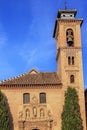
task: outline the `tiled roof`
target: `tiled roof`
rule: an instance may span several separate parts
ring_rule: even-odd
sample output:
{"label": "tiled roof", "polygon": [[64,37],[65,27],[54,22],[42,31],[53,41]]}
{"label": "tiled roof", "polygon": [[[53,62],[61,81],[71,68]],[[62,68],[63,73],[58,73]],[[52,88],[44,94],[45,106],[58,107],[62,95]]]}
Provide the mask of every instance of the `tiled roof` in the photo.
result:
{"label": "tiled roof", "polygon": [[2,81],[0,84],[1,85],[7,85],[5,84],[10,85],[14,85],[12,84],[16,85],[15,84],[21,85],[24,84],[27,85],[25,84],[32,85],[49,85],[53,84],[54,85],[61,84],[61,83],[58,76],[56,72],[44,72],[46,73],[42,72],[38,72],[35,70],[31,70],[31,71],[22,75],[18,76],[17,77]]}

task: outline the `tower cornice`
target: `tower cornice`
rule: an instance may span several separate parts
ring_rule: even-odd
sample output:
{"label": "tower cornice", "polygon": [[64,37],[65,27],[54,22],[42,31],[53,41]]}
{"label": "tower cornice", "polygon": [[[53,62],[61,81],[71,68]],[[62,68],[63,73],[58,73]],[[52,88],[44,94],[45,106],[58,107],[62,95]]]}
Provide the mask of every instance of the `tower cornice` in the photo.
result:
{"label": "tower cornice", "polygon": [[83,19],[64,19],[58,18],[56,19],[59,23],[59,21],[64,22],[70,22],[68,23],[73,22],[80,22],[80,25],[82,25],[83,21]]}

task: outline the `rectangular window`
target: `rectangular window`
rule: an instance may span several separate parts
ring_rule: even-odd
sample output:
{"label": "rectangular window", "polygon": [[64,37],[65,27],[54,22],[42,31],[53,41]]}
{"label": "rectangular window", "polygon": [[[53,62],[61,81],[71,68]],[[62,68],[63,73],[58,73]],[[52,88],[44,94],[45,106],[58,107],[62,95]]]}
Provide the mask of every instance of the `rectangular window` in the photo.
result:
{"label": "rectangular window", "polygon": [[46,103],[46,93],[40,93],[40,103]]}
{"label": "rectangular window", "polygon": [[30,101],[30,94],[28,93],[24,93],[23,96],[23,104],[28,104]]}

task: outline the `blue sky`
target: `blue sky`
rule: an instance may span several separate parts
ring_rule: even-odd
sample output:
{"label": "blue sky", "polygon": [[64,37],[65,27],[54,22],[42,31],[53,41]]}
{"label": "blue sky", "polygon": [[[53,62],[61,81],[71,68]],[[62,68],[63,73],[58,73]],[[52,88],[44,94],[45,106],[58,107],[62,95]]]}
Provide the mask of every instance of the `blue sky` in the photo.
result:
{"label": "blue sky", "polygon": [[[57,11],[60,9],[64,9],[64,0],[0,0],[0,80],[2,80],[17,76],[26,72],[27,72],[33,68],[38,69],[36,70],[44,72],[47,71],[56,71],[57,69],[56,60],[56,42],[54,38],[53,40],[53,34],[56,16],[57,16]],[[77,9],[77,18],[83,18],[84,22],[81,29],[82,37],[83,55],[83,59],[84,79],[84,84],[86,89],[87,87],[87,59],[86,61],[87,53],[87,0],[67,0],[67,8],[70,9]]]}

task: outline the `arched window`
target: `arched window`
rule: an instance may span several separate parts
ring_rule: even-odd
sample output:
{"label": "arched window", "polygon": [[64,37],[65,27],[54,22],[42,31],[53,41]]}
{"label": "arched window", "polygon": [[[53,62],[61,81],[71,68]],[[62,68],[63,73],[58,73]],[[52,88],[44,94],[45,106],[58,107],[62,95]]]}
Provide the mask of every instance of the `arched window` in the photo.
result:
{"label": "arched window", "polygon": [[46,103],[46,93],[40,93],[40,103]]}
{"label": "arched window", "polygon": [[24,93],[23,96],[23,104],[28,104],[30,101],[30,94],[28,93]]}
{"label": "arched window", "polygon": [[74,57],[72,57],[72,65],[74,65]]}
{"label": "arched window", "polygon": [[25,114],[26,118],[29,118],[30,117],[30,113],[29,109],[26,109]]}
{"label": "arched window", "polygon": [[69,55],[68,60],[68,65],[74,65],[74,56],[70,57]]}
{"label": "arched window", "polygon": [[71,59],[69,55],[68,60],[68,65],[72,64],[71,63]]}
{"label": "arched window", "polygon": [[74,83],[74,79],[75,81],[74,76],[75,75],[71,75],[70,78],[70,83]]}
{"label": "arched window", "polygon": [[66,34],[66,38],[67,46],[74,46],[74,37],[73,30],[71,29],[67,29]]}

